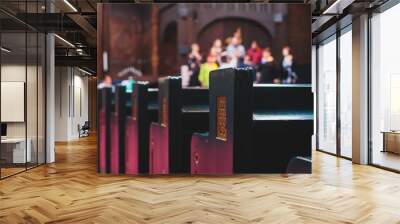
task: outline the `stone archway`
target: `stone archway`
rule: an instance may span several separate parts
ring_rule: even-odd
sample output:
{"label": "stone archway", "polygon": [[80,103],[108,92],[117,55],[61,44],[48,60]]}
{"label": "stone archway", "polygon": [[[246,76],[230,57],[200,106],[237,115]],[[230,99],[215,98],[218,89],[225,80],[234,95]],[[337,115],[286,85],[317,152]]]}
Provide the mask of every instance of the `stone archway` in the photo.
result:
{"label": "stone archway", "polygon": [[178,51],[178,26],[176,21],[171,21],[166,27],[161,37],[160,45],[159,50],[160,54],[159,69],[159,76],[163,76],[174,75],[178,73],[177,63],[178,57],[177,53]]}

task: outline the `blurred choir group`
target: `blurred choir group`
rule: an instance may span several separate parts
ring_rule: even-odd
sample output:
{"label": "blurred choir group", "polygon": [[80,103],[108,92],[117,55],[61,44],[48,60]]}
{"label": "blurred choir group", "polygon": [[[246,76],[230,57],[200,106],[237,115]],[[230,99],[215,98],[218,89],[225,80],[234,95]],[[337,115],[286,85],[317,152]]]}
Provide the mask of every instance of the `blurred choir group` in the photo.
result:
{"label": "blurred choir group", "polygon": [[298,79],[294,59],[289,46],[284,46],[282,49],[282,59],[280,62],[276,62],[269,47],[262,49],[256,41],[252,41],[250,48],[247,49],[243,46],[242,41],[241,29],[239,27],[232,36],[226,39],[226,44],[224,47],[221,39],[216,39],[213,43],[204,61],[200,51],[200,45],[194,42],[191,46],[191,50],[188,56],[187,64],[181,66],[182,86],[186,87],[191,86],[197,86],[208,87],[209,83],[209,72],[218,69],[233,67],[243,68],[250,67],[254,69],[253,79],[255,83],[281,83],[288,84],[295,83]]}

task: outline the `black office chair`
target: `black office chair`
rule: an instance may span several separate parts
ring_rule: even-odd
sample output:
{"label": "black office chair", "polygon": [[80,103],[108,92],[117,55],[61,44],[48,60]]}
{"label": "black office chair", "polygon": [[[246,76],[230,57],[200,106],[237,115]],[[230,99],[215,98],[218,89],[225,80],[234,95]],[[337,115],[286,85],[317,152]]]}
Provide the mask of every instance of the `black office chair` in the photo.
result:
{"label": "black office chair", "polygon": [[79,138],[84,137],[88,137],[89,135],[90,125],[89,121],[85,121],[85,122],[80,128],[80,125],[78,125],[79,137]]}

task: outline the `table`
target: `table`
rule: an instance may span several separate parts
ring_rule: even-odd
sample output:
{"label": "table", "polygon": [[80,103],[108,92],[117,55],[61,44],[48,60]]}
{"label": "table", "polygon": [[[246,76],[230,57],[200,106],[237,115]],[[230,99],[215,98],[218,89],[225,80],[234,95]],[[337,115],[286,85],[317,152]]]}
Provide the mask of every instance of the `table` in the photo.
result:
{"label": "table", "polygon": [[383,131],[383,152],[390,152],[398,154],[400,154],[400,131]]}
{"label": "table", "polygon": [[[2,159],[5,159],[7,164],[8,163],[20,164],[22,163],[31,162],[31,156],[32,158],[31,149],[32,142],[30,138],[24,139],[26,138],[4,138],[6,139],[1,139],[1,153]],[[25,146],[26,142],[28,143],[26,149],[26,153],[25,150]]]}

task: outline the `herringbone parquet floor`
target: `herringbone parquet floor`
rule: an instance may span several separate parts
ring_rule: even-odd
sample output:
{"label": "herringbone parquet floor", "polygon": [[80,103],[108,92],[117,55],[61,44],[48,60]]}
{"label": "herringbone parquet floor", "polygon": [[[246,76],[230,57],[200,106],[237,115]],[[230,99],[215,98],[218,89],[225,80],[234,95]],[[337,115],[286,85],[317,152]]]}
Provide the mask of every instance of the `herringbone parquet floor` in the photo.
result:
{"label": "herringbone parquet floor", "polygon": [[57,163],[43,166],[19,175],[0,181],[0,223],[373,223],[400,223],[400,175],[367,166],[352,165],[351,162],[321,153],[315,152],[313,156],[313,175],[239,175],[232,177],[153,177],[107,176],[97,174],[95,165],[96,157],[95,138],[87,138],[80,141],[57,145]]}

